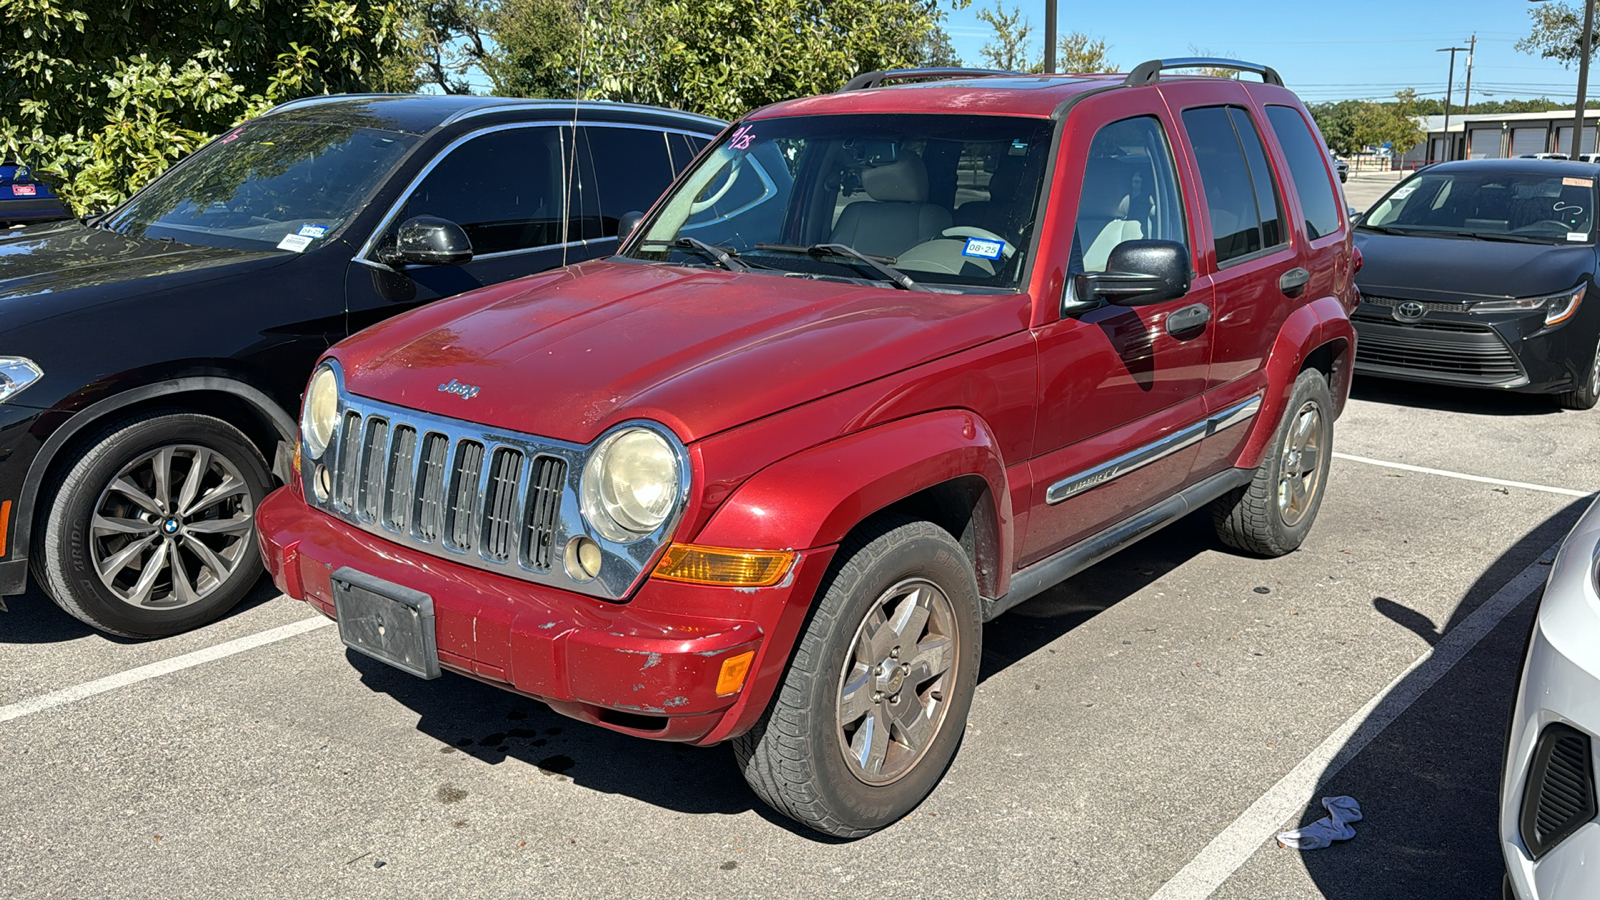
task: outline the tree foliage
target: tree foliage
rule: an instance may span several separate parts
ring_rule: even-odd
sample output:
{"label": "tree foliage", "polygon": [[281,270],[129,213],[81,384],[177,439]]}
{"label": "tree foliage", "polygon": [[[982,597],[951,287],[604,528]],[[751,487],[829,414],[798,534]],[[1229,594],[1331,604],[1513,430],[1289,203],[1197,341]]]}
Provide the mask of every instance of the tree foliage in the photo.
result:
{"label": "tree foliage", "polygon": [[1033,51],[1032,41],[1033,27],[1019,7],[1012,7],[1008,12],[1002,1],[998,1],[993,9],[980,9],[977,14],[978,19],[990,26],[994,33],[993,38],[981,48],[980,53],[985,64],[991,68],[1017,72],[1028,72],[1043,66]]}
{"label": "tree foliage", "polygon": [[1349,100],[1314,104],[1308,107],[1330,149],[1342,156],[1355,155],[1368,146],[1378,147],[1386,143],[1401,153],[1421,142],[1424,133],[1417,119],[1424,114],[1423,103],[1410,88],[1397,93],[1392,101]]}
{"label": "tree foliage", "polygon": [[1118,67],[1110,61],[1107,55],[1108,45],[1103,39],[1093,39],[1085,33],[1075,31],[1060,37],[1057,43],[1057,61],[1059,71],[1070,73],[1096,73],[1117,71]]}
{"label": "tree foliage", "polygon": [[385,56],[399,50],[400,29],[405,17],[400,0],[152,0],[6,0],[0,4],[0,62],[0,153],[64,174],[66,197],[80,209],[111,205],[224,128],[276,102],[315,93],[411,87],[403,72],[385,64]]}
{"label": "tree foliage", "polygon": [[[1582,10],[1563,2],[1537,3],[1527,11],[1532,21],[1530,33],[1516,43],[1515,48],[1520,52],[1556,60],[1569,69],[1577,63],[1581,55]],[[1594,44],[1599,42],[1591,41],[1591,59],[1596,51]]]}

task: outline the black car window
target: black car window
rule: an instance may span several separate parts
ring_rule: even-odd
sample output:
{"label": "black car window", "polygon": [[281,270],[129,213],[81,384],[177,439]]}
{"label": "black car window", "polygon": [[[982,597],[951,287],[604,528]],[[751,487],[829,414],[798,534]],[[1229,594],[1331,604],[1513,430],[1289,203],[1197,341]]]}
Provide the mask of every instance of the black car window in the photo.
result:
{"label": "black car window", "polygon": [[1104,272],[1110,251],[1123,241],[1146,239],[1168,240],[1188,245],[1181,196],[1169,143],[1159,120],[1146,116],[1110,123],[1097,132],[1090,147],[1083,178],[1076,225],[1073,268],[1075,272]]}
{"label": "black car window", "polygon": [[1326,161],[1327,154],[1299,112],[1290,106],[1266,106],[1268,120],[1287,159],[1292,180],[1304,213],[1307,237],[1313,239],[1335,233],[1340,227],[1341,219]]}
{"label": "black car window", "polygon": [[417,215],[442,216],[465,229],[476,255],[513,251],[563,242],[563,215],[560,186],[563,173],[559,128],[551,126],[509,128],[474,137],[449,152],[423,179],[393,221],[392,228]]}
{"label": "black car window", "polygon": [[667,138],[674,172],[681,172],[711,140],[707,138],[676,133],[668,133]]}
{"label": "black car window", "polygon": [[[1228,107],[1202,107],[1183,111],[1182,116],[1199,168],[1219,264],[1260,251],[1279,242],[1282,229],[1275,224],[1282,218],[1275,213],[1281,206],[1269,176],[1260,201],[1241,137]],[[1261,154],[1260,142],[1252,126],[1246,132],[1254,142],[1256,153]],[[1273,220],[1272,228],[1263,228],[1263,209]],[[1263,154],[1259,164],[1266,166]]]}
{"label": "black car window", "polygon": [[584,164],[581,178],[582,206],[581,236],[587,239],[616,236],[620,217],[631,211],[645,212],[669,185],[675,173],[666,135],[658,131],[621,126],[590,125],[579,128],[579,158]]}
{"label": "black car window", "polygon": [[1287,232],[1283,225],[1283,203],[1266,156],[1260,133],[1249,115],[1242,108],[1230,107],[1229,114],[1249,163],[1258,210],[1262,225],[1263,247],[1268,248],[1287,242]]}

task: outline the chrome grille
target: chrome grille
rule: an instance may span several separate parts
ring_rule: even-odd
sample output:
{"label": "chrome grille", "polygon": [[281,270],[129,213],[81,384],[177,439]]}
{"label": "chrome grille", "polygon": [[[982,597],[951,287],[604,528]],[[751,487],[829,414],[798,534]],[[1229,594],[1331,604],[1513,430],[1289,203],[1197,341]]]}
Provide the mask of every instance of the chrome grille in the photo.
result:
{"label": "chrome grille", "polygon": [[553,563],[569,463],[556,447],[545,452],[521,439],[478,433],[469,436],[440,429],[440,420],[417,415],[417,424],[406,423],[403,409],[379,414],[349,409],[344,415],[331,473],[335,479],[331,506],[346,518],[394,539],[405,539],[447,556],[466,555],[494,564],[511,565],[530,572],[547,572]]}
{"label": "chrome grille", "polygon": [[1465,302],[1420,301],[1369,295],[1364,293],[1360,297],[1362,305],[1391,308],[1403,303],[1414,303],[1418,305],[1426,312],[1446,312],[1461,313],[1468,312],[1471,307]]}

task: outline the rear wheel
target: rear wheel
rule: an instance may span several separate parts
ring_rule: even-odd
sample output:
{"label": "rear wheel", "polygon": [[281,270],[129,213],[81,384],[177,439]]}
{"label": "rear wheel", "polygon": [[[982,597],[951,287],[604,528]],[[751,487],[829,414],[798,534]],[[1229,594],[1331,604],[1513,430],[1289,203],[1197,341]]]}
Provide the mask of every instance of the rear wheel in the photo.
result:
{"label": "rear wheel", "polygon": [[1309,369],[1299,374],[1284,415],[1272,443],[1265,451],[1249,483],[1218,498],[1212,505],[1214,527],[1220,539],[1231,547],[1267,557],[1281,556],[1298,548],[1310,530],[1324,494],[1331,456],[1333,409],[1328,383],[1320,371]]}
{"label": "rear wheel", "polygon": [[841,548],[843,559],[800,639],[794,659],[770,707],[752,731],[734,741],[736,757],[751,788],[773,808],[817,831],[840,837],[861,837],[900,819],[922,802],[938,783],[959,746],[975,687],[982,638],[979,602],[972,569],[959,544],[944,530],[928,522],[896,518],[881,520]]}
{"label": "rear wheel", "polygon": [[1557,403],[1564,408],[1576,410],[1587,410],[1595,407],[1600,400],[1600,347],[1597,347],[1586,381],[1571,391],[1557,394]]}
{"label": "rear wheel", "polygon": [[70,614],[103,631],[129,637],[160,637],[191,629],[214,620],[236,605],[260,574],[259,550],[255,541],[253,514],[271,486],[262,453],[238,430],[220,419],[186,412],[163,411],[133,416],[96,434],[41,507],[46,511],[33,550],[35,569],[53,600]]}

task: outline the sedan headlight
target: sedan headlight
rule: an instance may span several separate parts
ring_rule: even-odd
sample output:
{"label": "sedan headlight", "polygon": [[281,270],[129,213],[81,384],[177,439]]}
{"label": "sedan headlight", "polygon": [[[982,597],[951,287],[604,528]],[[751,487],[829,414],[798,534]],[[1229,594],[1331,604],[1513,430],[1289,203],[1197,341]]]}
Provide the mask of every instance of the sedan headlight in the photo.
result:
{"label": "sedan headlight", "polygon": [[0,403],[5,402],[37,381],[43,374],[42,369],[29,359],[18,357],[0,357]]}
{"label": "sedan headlight", "polygon": [[1470,311],[1474,313],[1515,312],[1529,312],[1540,309],[1545,310],[1545,325],[1552,325],[1564,322],[1575,314],[1586,292],[1587,285],[1583,284],[1572,290],[1553,295],[1505,300],[1480,301],[1471,305]]}
{"label": "sedan headlight", "polygon": [[658,528],[673,512],[679,498],[682,474],[677,449],[655,430],[631,426],[606,437],[592,452],[584,468],[581,485],[582,511],[589,524],[610,541],[624,543],[638,540]]}
{"label": "sedan headlight", "polygon": [[317,369],[310,382],[303,405],[301,427],[310,456],[317,459],[325,451],[338,423],[337,379],[331,366],[324,364]]}

